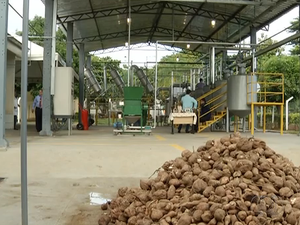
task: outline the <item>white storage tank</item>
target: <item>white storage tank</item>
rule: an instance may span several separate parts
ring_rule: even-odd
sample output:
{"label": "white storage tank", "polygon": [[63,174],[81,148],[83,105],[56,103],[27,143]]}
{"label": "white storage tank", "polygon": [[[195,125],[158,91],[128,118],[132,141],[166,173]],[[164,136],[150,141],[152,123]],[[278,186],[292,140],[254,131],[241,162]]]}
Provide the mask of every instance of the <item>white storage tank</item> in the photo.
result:
{"label": "white storage tank", "polygon": [[[253,102],[257,102],[257,76],[243,75],[234,75],[236,76],[231,76],[228,78],[227,89],[227,103],[228,109],[231,115],[233,115],[238,116],[242,118],[250,114],[251,112],[251,104],[247,104]],[[252,98],[254,99],[251,99],[251,85],[252,87],[253,96]],[[251,78],[252,80],[252,86],[251,83]]]}
{"label": "white storage tank", "polygon": [[77,78],[77,75],[73,69],[74,68],[68,67],[56,67],[55,83],[54,92],[54,115],[57,117],[69,117],[74,115],[74,79],[75,75]]}

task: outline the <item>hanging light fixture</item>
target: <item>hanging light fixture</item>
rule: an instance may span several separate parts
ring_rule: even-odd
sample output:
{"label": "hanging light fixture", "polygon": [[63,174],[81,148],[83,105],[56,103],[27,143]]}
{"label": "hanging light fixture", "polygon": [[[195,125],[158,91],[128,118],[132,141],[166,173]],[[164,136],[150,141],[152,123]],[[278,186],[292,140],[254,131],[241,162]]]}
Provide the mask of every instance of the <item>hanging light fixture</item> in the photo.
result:
{"label": "hanging light fixture", "polygon": [[211,25],[213,29],[214,28],[216,24],[216,21],[214,19],[211,21]]}
{"label": "hanging light fixture", "polygon": [[190,48],[190,44],[187,44],[187,48],[189,49]]}

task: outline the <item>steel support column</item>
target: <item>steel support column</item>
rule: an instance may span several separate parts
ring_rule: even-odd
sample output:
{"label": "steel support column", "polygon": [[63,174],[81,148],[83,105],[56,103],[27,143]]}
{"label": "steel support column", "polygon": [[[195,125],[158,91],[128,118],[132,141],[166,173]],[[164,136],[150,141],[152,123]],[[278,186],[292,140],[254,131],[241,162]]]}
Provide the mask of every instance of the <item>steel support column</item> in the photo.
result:
{"label": "steel support column", "polygon": [[[22,109],[21,116],[21,161],[21,201],[22,221],[22,225],[28,225],[28,195],[27,162],[27,111]],[[29,0],[23,0],[23,12],[22,47],[21,75],[21,105],[26,107],[27,101],[27,96],[28,74],[28,45],[29,13]]]}
{"label": "steel support column", "polygon": [[47,136],[52,136],[51,125],[51,78],[52,56],[53,53],[52,48],[55,46],[52,46],[52,38],[55,38],[55,34],[53,34],[53,20],[54,0],[45,0],[45,20],[44,37],[45,35],[44,44],[43,69],[43,98],[42,102],[43,106],[42,115],[42,131],[40,131],[40,135]]}
{"label": "steel support column", "polygon": [[[84,76],[85,60],[85,56],[84,45],[85,44],[81,43],[79,49],[79,104],[83,109],[84,103]],[[82,124],[81,117],[81,110],[79,107],[79,115],[78,120],[80,124]]]}
{"label": "steel support column", "polygon": [[212,88],[216,87],[215,86],[215,47],[212,47],[211,50],[211,66],[210,64],[211,72],[211,78]]}
{"label": "steel support column", "polygon": [[[90,94],[89,89],[91,86],[87,80],[85,81],[86,95],[87,104],[86,105],[88,110],[89,116],[90,114]],[[92,64],[91,55],[87,55],[86,60],[86,68],[90,70],[91,72],[92,70]]]}
{"label": "steel support column", "polygon": [[[251,44],[257,44],[257,29],[255,27],[251,27],[250,32],[251,32],[250,41]],[[255,113],[254,120],[254,127],[257,128],[257,115],[256,117],[258,109],[257,107],[254,107],[254,115]],[[253,56],[252,65],[251,71],[254,72],[255,72],[257,68],[256,67],[256,58],[254,57]],[[253,47],[253,52],[255,55],[255,46],[251,46]]]}
{"label": "steel support column", "polygon": [[7,0],[3,0],[1,1],[0,2],[0,10],[1,14],[0,21],[0,27],[3,32],[0,32],[0,148],[2,148],[6,149],[8,146],[8,142],[5,138],[5,119],[6,109],[5,111],[6,105],[6,80],[7,58],[7,34],[8,12],[8,5],[9,1]]}
{"label": "steel support column", "polygon": [[68,23],[67,26],[67,44],[66,61],[66,66],[68,67],[72,67],[73,65],[73,23]]}

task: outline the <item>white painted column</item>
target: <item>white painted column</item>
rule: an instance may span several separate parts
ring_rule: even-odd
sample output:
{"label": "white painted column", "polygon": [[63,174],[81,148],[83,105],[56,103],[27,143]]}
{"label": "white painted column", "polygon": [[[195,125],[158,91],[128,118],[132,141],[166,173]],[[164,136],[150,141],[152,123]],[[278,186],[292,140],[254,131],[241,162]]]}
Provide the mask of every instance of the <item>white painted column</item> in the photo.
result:
{"label": "white painted column", "polygon": [[14,101],[15,93],[14,95],[15,87],[15,54],[14,54],[9,51],[7,53],[7,67],[6,90],[6,100],[5,121],[5,128],[8,129],[13,129],[14,127]]}

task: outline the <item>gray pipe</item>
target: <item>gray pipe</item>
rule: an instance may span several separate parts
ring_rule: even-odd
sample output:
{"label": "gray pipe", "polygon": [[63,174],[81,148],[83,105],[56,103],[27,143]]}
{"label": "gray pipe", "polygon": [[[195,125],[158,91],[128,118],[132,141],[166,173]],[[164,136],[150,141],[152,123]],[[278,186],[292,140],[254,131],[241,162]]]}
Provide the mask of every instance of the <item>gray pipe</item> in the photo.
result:
{"label": "gray pipe", "polygon": [[112,77],[117,86],[119,90],[123,95],[124,91],[125,84],[122,78],[118,72],[118,71],[112,68],[110,68]]}
{"label": "gray pipe", "polygon": [[95,92],[98,93],[96,92],[101,92],[101,87],[92,71],[89,69],[85,69],[84,73],[86,77],[87,78],[89,83]]}
{"label": "gray pipe", "polygon": [[170,99],[171,103],[170,101],[171,109],[172,109],[174,105],[174,88],[173,83],[174,85],[174,79],[173,81],[174,74],[172,70],[171,77],[171,94]]}
{"label": "gray pipe", "polygon": [[135,69],[135,70],[137,74],[137,76],[141,82],[143,86],[144,86],[147,93],[151,93],[155,90],[154,89],[152,85],[145,74],[144,74],[143,70],[138,67],[135,65],[134,65],[130,68]]}
{"label": "gray pipe", "polygon": [[215,78],[215,47],[212,47],[211,50],[211,79],[212,85],[214,88]]}
{"label": "gray pipe", "polygon": [[106,66],[104,66],[104,90],[106,93],[107,89],[107,76],[106,71],[107,73],[106,68]]}

